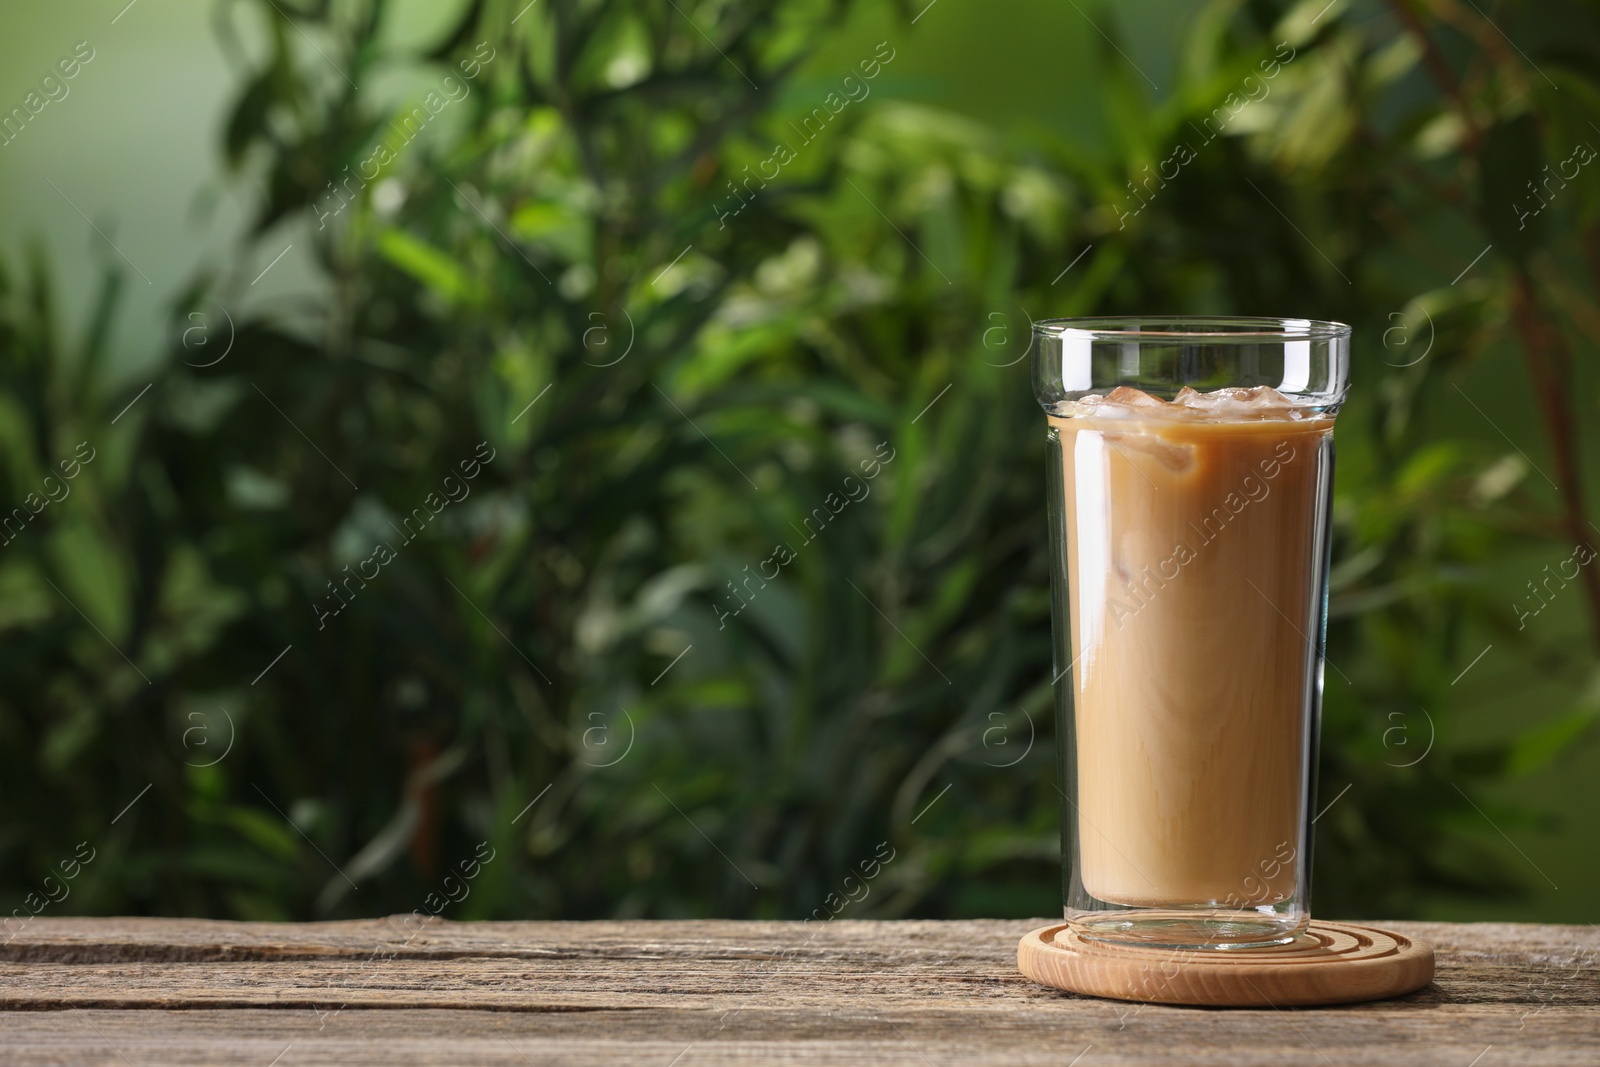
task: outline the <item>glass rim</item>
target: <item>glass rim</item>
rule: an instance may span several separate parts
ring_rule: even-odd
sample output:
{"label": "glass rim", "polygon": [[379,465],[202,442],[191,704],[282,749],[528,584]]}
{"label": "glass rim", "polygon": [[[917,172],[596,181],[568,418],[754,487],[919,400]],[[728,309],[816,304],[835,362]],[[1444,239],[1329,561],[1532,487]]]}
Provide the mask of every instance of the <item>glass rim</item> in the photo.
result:
{"label": "glass rim", "polygon": [[1034,321],[1033,334],[1040,336],[1079,340],[1120,342],[1190,340],[1196,343],[1235,341],[1267,343],[1283,340],[1346,340],[1352,333],[1351,326],[1336,321],[1262,316],[1132,315],[1053,318]]}

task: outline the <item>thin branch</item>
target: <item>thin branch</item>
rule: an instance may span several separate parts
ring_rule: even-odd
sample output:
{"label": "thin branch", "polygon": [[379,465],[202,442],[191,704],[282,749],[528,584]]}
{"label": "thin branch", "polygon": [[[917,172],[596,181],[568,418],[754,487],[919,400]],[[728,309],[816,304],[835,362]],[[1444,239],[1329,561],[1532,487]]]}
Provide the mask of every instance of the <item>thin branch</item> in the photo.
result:
{"label": "thin branch", "polygon": [[1474,4],[1470,15],[1456,0],[1429,0],[1431,6],[1438,9],[1440,15],[1477,42],[1482,52],[1493,59],[1495,69],[1520,87],[1525,96],[1531,91],[1532,81],[1521,61],[1507,45],[1509,40],[1498,27]]}
{"label": "thin branch", "polygon": [[1476,156],[1482,136],[1458,80],[1421,20],[1411,8],[1407,0],[1389,0],[1389,6],[1423,50],[1423,59],[1432,78],[1455,106],[1466,130],[1466,150],[1469,155]]}
{"label": "thin branch", "polygon": [[1541,287],[1567,315],[1572,322],[1596,345],[1600,347],[1600,312],[1579,285],[1572,280],[1548,251],[1539,250],[1529,261],[1530,271],[1535,274]]}
{"label": "thin branch", "polygon": [[[1520,338],[1556,467],[1556,478],[1563,505],[1567,534],[1579,544],[1594,545],[1594,530],[1587,521],[1577,449],[1571,397],[1573,392],[1571,355],[1565,339],[1540,306],[1527,270],[1519,267],[1513,274],[1512,313],[1514,326]],[[1600,568],[1582,568],[1583,584],[1588,603],[1595,643],[1600,649]]]}

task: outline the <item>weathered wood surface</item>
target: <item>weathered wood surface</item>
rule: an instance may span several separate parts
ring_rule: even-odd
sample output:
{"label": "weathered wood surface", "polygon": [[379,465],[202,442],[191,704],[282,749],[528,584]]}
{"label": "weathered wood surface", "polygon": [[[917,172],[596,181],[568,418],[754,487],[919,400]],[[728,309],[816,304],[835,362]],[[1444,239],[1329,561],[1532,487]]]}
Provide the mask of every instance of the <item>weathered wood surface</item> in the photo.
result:
{"label": "weathered wood surface", "polygon": [[1317,1009],[1230,1010],[1144,1006],[1083,998],[1034,986],[1015,971],[1018,938],[1047,921],[762,923],[755,922],[433,923],[414,933],[386,920],[294,925],[167,920],[39,918],[0,945],[0,1064],[242,1064],[258,1067],[316,1064],[655,1064],[665,1067],[736,1063],[1050,1064],[1055,1067],[1145,1064],[1381,1064],[1495,1067],[1505,1064],[1600,1065],[1600,931],[1592,926],[1382,923],[1435,946],[1438,962],[1435,983],[1402,1000]]}

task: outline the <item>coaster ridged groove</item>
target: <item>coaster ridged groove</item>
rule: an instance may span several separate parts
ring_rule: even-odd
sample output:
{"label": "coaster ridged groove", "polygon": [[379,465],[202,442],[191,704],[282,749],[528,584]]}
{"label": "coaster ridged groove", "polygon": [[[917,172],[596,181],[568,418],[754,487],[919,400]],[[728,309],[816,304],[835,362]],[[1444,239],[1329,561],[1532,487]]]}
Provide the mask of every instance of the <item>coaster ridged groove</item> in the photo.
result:
{"label": "coaster ridged groove", "polygon": [[1351,924],[1316,920],[1292,944],[1255,949],[1187,950],[1118,945],[1082,938],[1063,922],[1028,933],[1018,945],[1018,967],[1025,976],[1037,983],[1085,995],[1149,1003],[1206,1006],[1269,1007],[1346,1003],[1398,997],[1426,986],[1435,973],[1432,947],[1393,932]]}

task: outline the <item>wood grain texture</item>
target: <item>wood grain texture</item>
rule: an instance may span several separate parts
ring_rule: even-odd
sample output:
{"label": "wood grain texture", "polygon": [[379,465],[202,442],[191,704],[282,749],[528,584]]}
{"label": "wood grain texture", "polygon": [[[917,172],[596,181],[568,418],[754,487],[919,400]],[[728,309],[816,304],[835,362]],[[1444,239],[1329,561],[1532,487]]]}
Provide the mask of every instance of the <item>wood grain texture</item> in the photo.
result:
{"label": "wood grain texture", "polygon": [[656,1064],[666,1067],[740,1063],[1044,1064],[1092,1067],[1114,1064],[1422,1064],[1451,1066],[1600,1064],[1600,932],[1590,926],[1381,924],[1437,949],[1436,981],[1397,1001],[1312,1009],[1208,1009],[1128,1004],[1061,993],[1033,984],[1015,969],[1017,940],[1041,921],[763,923],[759,922],[432,923],[413,931],[388,920],[292,925],[137,919],[40,919],[0,946],[0,1062],[8,1064],[241,1064],[259,1067],[311,1064]]}
{"label": "wood grain texture", "polygon": [[1291,944],[1260,949],[1200,952],[1105,944],[1079,937],[1069,925],[1058,923],[1031,932],[1018,942],[1018,967],[1024,975],[1047,986],[1082,994],[1145,1003],[1218,1007],[1281,1007],[1327,1005],[1386,999],[1414,992],[1429,983],[1435,971],[1434,952],[1426,943],[1372,927],[1316,921]]}

